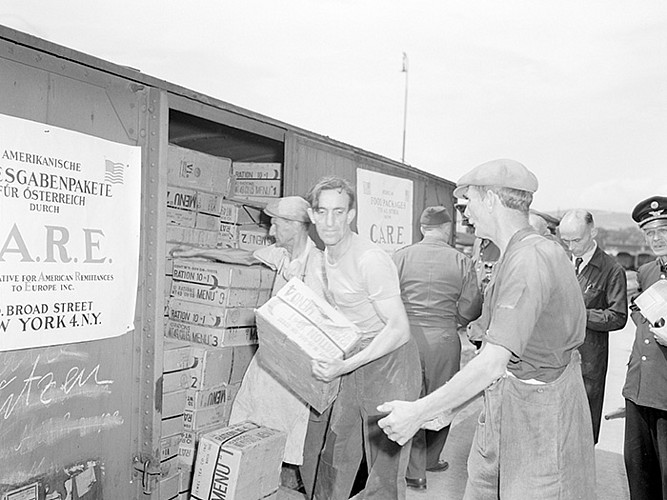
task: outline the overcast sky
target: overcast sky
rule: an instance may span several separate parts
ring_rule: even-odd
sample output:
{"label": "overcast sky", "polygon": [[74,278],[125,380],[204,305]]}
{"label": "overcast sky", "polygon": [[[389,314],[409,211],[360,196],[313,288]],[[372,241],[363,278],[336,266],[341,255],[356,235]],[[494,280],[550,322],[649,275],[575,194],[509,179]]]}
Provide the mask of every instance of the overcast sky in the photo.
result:
{"label": "overcast sky", "polygon": [[178,1],[158,0],[98,2],[93,0],[3,0],[0,4],[0,23],[112,62],[137,68],[145,73],[399,161],[402,153],[405,74],[401,72],[403,51],[409,57],[406,163],[454,181],[473,166],[493,158],[518,159],[537,174],[540,184],[533,207],[546,211],[576,207],[627,212],[640,200],[656,194],[667,195],[667,2],[663,0],[618,1],[614,0],[503,1],[493,0],[202,0]]}

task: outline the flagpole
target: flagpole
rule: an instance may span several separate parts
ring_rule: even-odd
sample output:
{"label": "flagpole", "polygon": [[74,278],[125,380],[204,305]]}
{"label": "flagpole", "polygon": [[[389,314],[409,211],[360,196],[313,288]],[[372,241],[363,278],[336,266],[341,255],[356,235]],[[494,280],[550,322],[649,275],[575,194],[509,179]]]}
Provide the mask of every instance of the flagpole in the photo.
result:
{"label": "flagpole", "polygon": [[405,74],[405,85],[404,108],[403,133],[403,138],[402,151],[401,162],[405,164],[405,155],[406,135],[407,115],[408,93],[408,59],[407,54],[403,51],[403,66],[402,70]]}

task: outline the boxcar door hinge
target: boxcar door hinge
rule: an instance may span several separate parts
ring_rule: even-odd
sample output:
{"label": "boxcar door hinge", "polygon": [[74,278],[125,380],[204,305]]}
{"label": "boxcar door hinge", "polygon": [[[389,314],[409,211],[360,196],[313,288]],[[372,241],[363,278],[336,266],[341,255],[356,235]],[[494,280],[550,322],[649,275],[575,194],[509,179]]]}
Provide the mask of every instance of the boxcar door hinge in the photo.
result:
{"label": "boxcar door hinge", "polygon": [[159,480],[161,474],[159,464],[160,463],[149,458],[147,459],[136,456],[133,459],[133,466],[135,471],[141,474],[142,487],[144,495],[151,495],[153,491],[153,483]]}

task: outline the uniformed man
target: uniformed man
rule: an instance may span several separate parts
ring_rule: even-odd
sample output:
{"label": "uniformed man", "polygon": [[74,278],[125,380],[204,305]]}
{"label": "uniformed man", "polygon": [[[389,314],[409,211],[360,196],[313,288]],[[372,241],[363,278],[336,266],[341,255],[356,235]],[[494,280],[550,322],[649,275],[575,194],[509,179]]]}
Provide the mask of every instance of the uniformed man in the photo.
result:
{"label": "uniformed man", "polygon": [[[652,326],[633,305],[631,309],[631,317],[636,326],[636,336],[629,362],[623,394],[626,404],[624,456],[629,485],[631,500],[644,500],[667,499],[667,328],[662,321]],[[658,281],[667,279],[667,197],[655,196],[640,202],[633,210],[632,217],[644,233],[646,241],[657,258],[641,266],[637,273],[638,294],[646,290]]]}
{"label": "uniformed man", "polygon": [[468,460],[468,478],[464,499],[570,499],[595,497],[595,459],[590,416],[580,366],[578,349],[585,337],[585,308],[570,261],[558,243],[538,235],[528,222],[528,210],[538,183],[534,174],[514,160],[495,160],[478,166],[459,179],[454,195],[468,199],[466,213],[478,236],[491,239],[500,249],[501,255],[485,293],[481,317],[468,325],[484,340],[480,352],[444,386],[415,402],[389,401],[377,409],[390,414],[378,422],[389,438],[401,444],[409,441],[419,428],[440,428],[450,423],[456,409],[484,390],[484,406]]}
{"label": "uniformed man", "polygon": [[[458,326],[465,326],[472,320],[477,318],[481,310],[481,297],[471,259],[450,246],[451,218],[444,206],[434,206],[425,208],[420,218],[420,228],[424,238],[418,243],[399,249],[393,257],[399,272],[402,299],[406,308],[412,336],[417,342],[422,368],[422,395],[429,394],[449,380],[460,369],[461,349]],[[437,472],[446,470],[449,464],[440,458],[449,430],[448,426],[438,431],[421,430],[414,436],[406,478],[407,486],[421,490],[426,487],[426,471]]]}
{"label": "uniformed man", "polygon": [[609,353],[609,332],[622,329],[626,325],[628,315],[626,275],[622,266],[598,246],[595,237],[597,233],[592,214],[585,210],[569,210],[563,217],[559,225],[561,240],[568,246],[585,304],[587,318],[585,342],[579,349],[582,359],[582,372],[592,417],[594,441],[597,445],[599,435]]}

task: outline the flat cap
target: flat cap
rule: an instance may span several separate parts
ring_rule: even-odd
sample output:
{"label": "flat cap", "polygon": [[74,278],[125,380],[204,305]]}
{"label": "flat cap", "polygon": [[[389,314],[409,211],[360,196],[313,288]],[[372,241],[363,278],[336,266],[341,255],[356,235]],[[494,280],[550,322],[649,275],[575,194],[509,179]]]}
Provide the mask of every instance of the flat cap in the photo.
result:
{"label": "flat cap", "polygon": [[264,210],[265,213],[271,217],[277,217],[289,220],[304,222],[310,222],[307,211],[310,206],[308,202],[303,198],[298,196],[289,196],[287,197],[279,198],[268,203]]}
{"label": "flat cap", "polygon": [[632,213],[633,220],[638,223],[640,228],[654,221],[663,220],[667,220],[667,197],[659,196],[653,196],[637,204]]}
{"label": "flat cap", "polygon": [[514,160],[508,159],[499,159],[487,162],[477,166],[460,178],[454,191],[454,196],[461,197],[464,195],[467,188],[472,185],[479,186],[496,186],[516,189],[533,193],[538,189],[538,182],[536,176],[522,164]]}
{"label": "flat cap", "polygon": [[438,225],[446,223],[451,222],[451,218],[447,210],[444,206],[432,206],[424,209],[421,215],[420,220],[420,224],[425,226],[434,225]]}

